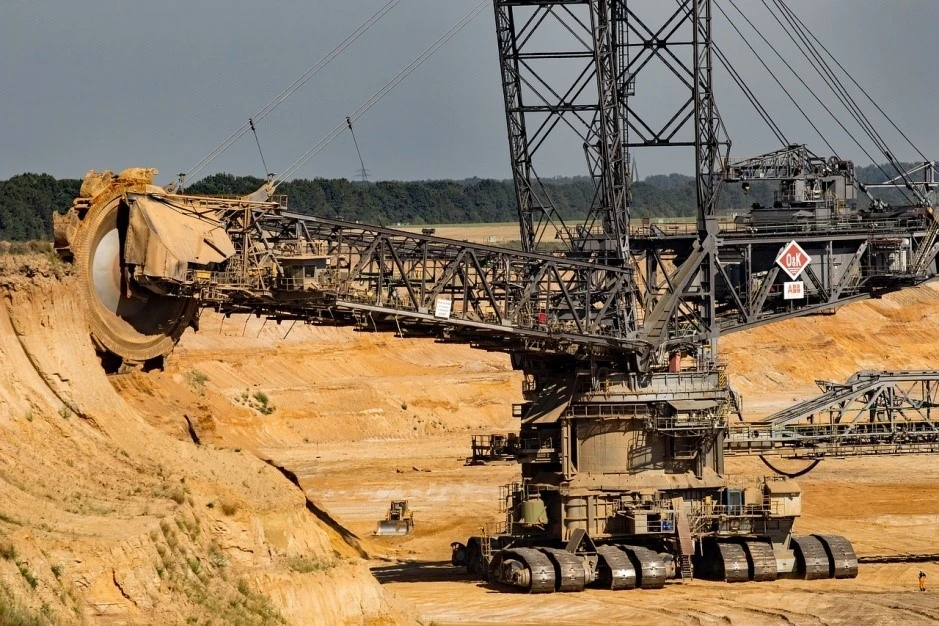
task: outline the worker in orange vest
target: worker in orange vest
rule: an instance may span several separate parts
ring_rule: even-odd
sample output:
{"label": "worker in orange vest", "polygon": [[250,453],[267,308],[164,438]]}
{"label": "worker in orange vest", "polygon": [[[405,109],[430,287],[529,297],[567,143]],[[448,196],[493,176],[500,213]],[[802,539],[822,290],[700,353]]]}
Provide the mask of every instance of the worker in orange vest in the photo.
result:
{"label": "worker in orange vest", "polygon": [[919,588],[921,592],[926,592],[926,573],[923,571],[919,571]]}

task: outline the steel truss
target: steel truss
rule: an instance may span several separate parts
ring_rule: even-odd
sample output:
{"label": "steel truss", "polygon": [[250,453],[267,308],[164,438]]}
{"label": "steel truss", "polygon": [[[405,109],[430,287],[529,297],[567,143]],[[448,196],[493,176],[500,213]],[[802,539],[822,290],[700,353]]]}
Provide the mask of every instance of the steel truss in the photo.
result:
{"label": "steel truss", "polygon": [[[616,0],[495,0],[494,5],[511,161],[516,188],[522,246],[527,251],[534,251],[547,235],[563,241],[568,249],[591,255],[610,265],[623,264],[628,258],[628,193],[630,174],[626,151],[618,65]],[[584,150],[597,192],[585,221],[575,228],[567,224],[551,198],[550,189],[537,177],[536,163],[544,146],[563,131],[572,133]],[[563,65],[568,72],[563,78],[557,70]]]}
{"label": "steel truss", "polygon": [[[683,232],[650,226],[634,230],[632,238],[634,263],[644,271],[637,272],[639,292],[645,295],[644,311],[640,316],[640,336],[656,346],[694,345],[708,340],[716,329],[721,335],[801,315],[831,311],[844,304],[920,284],[936,277],[936,249],[924,261],[925,271],[920,271],[911,260],[914,250],[921,249],[931,234],[929,219],[908,216],[890,220],[856,220],[839,223],[784,225],[755,229],[746,225],[722,224],[713,249],[709,252],[690,227]],[[785,300],[784,285],[789,279],[775,262],[784,246],[796,239],[814,260],[799,278],[805,282],[805,299]],[[714,261],[714,281],[706,281],[704,271],[709,253]],[[712,301],[715,309],[710,320],[705,313]]]}
{"label": "steel truss", "polygon": [[[212,271],[190,270],[185,283],[149,281],[149,285],[165,292],[199,297],[205,304],[226,312],[247,311],[280,319],[318,320],[411,328],[416,332],[463,337],[465,341],[490,344],[508,352],[521,350],[630,353],[648,351],[626,324],[632,280],[631,270],[553,256],[521,252],[371,226],[283,212],[270,205],[252,204],[226,207],[226,200],[216,200],[218,213],[237,250],[225,267]],[[205,210],[205,199],[172,196],[172,208],[179,210],[191,201],[193,212]],[[303,277],[291,273],[291,268],[305,268]]]}
{"label": "steel truss", "polygon": [[760,421],[732,427],[724,443],[728,454],[748,454],[771,455],[793,458],[817,458],[835,456],[939,451],[939,415],[935,412],[939,405],[939,371],[906,371],[902,372],[859,372],[842,384],[820,381],[821,395],[783,410]]}
{"label": "steel truss", "polygon": [[[448,337],[507,351],[555,351],[592,356],[637,354],[644,356],[685,347],[691,352],[713,329],[702,311],[712,305],[722,333],[836,307],[922,282],[935,275],[916,276],[890,264],[897,240],[922,238],[922,219],[890,223],[857,223],[842,231],[796,232],[789,230],[755,232],[725,224],[712,252],[718,276],[709,291],[701,278],[703,250],[693,227],[686,234],[637,229],[632,236],[637,276],[629,268],[609,267],[559,256],[522,252],[389,229],[284,212],[276,205],[214,199],[150,195],[151,200],[163,202],[177,211],[203,215],[212,210],[235,244],[236,254],[222,267],[190,271],[185,282],[149,279],[149,286],[163,292],[199,297],[205,304],[227,312],[249,311],[279,319],[321,320],[385,326]],[[783,300],[782,282],[775,260],[783,246],[795,236],[818,262],[808,268],[805,300]],[[638,316],[639,329],[631,329],[632,285],[639,283],[650,307]]]}

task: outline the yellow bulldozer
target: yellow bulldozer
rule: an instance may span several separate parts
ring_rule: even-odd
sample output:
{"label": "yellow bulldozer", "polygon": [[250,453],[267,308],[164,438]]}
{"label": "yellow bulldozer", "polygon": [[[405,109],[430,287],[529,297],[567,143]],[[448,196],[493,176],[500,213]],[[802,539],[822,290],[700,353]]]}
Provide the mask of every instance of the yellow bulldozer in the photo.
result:
{"label": "yellow bulldozer", "polygon": [[410,534],[414,525],[413,513],[410,509],[406,500],[392,501],[385,518],[378,522],[378,526],[375,534],[379,536],[401,536]]}

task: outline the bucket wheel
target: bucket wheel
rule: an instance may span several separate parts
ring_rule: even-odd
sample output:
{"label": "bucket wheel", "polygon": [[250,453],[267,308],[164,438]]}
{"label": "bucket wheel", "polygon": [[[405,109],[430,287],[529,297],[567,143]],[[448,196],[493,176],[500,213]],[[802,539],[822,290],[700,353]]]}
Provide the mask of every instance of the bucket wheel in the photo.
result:
{"label": "bucket wheel", "polygon": [[121,192],[96,199],[86,213],[70,244],[91,336],[108,371],[114,372],[126,366],[161,367],[163,359],[171,353],[183,332],[196,319],[197,307],[195,300],[157,294],[136,285],[122,262],[124,241],[128,220],[128,209]]}

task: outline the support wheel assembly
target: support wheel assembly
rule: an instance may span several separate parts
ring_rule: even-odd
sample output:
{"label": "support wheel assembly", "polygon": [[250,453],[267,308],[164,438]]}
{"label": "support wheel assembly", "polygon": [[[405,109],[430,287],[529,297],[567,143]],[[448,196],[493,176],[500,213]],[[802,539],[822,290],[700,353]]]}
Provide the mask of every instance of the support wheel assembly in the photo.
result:
{"label": "support wheel assembly", "polygon": [[502,550],[493,560],[490,567],[489,577],[491,581],[507,586],[518,591],[532,593],[553,593],[556,587],[555,567],[546,555],[536,549],[526,548],[516,548],[511,550]]}

